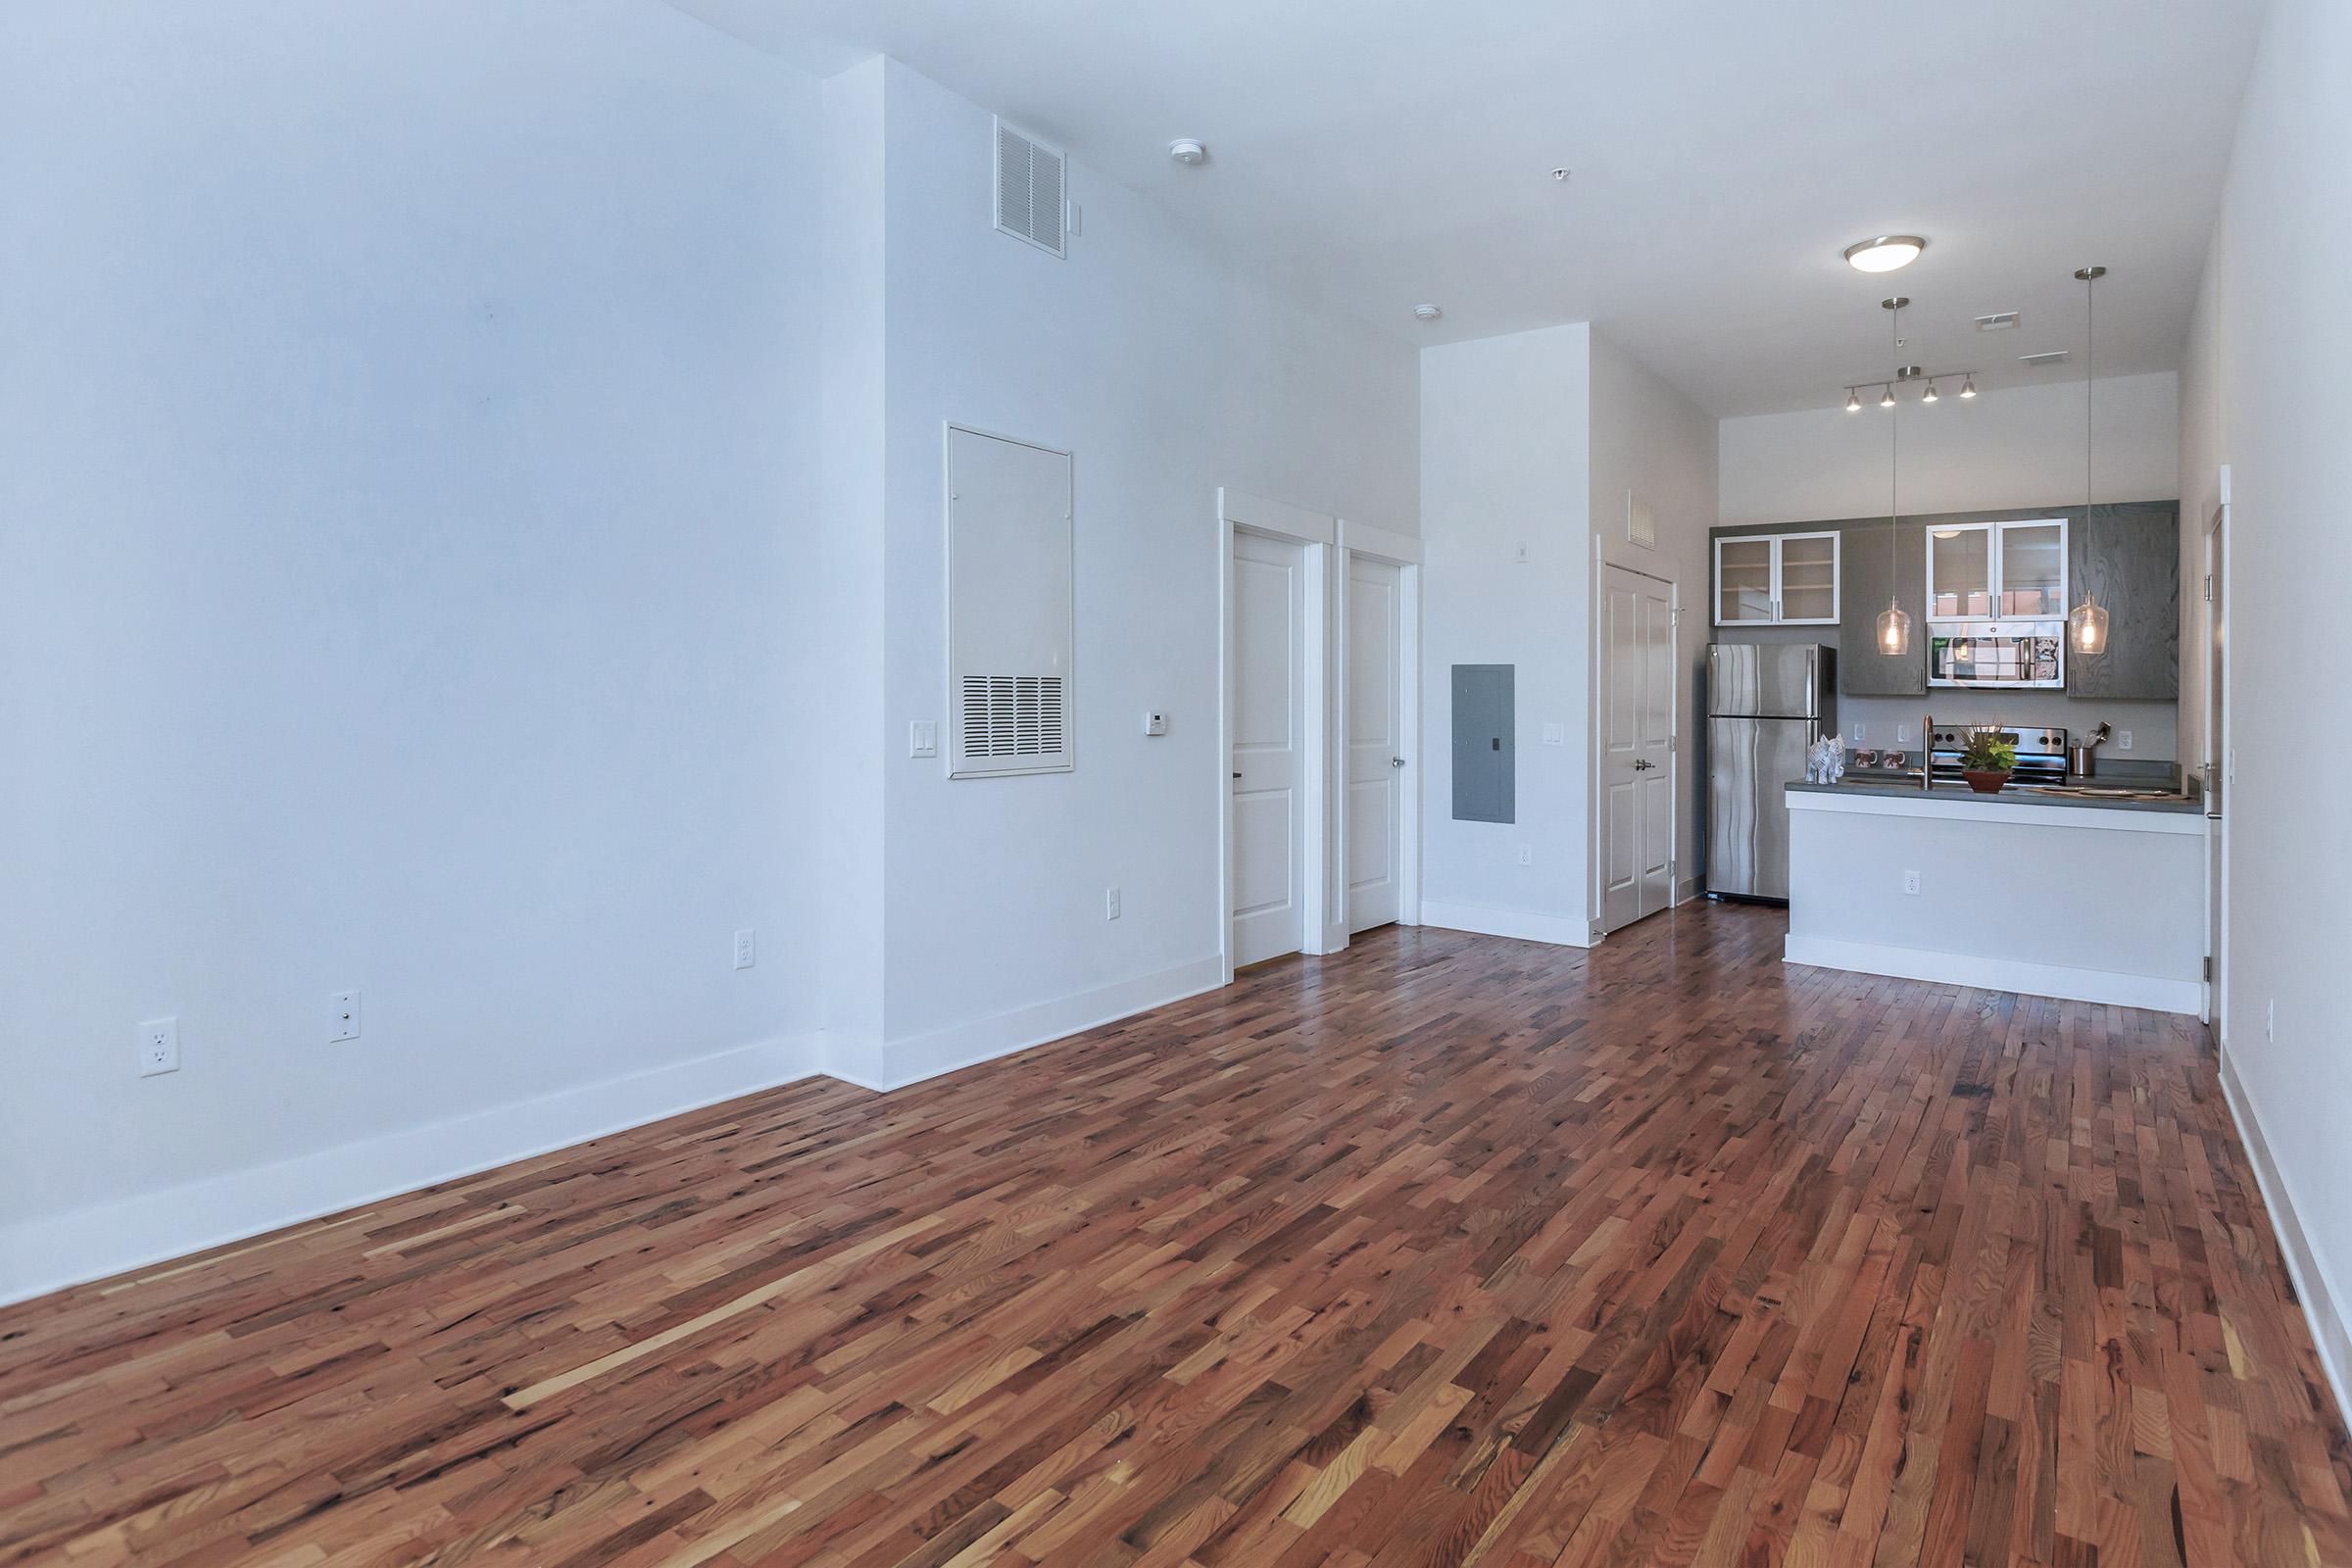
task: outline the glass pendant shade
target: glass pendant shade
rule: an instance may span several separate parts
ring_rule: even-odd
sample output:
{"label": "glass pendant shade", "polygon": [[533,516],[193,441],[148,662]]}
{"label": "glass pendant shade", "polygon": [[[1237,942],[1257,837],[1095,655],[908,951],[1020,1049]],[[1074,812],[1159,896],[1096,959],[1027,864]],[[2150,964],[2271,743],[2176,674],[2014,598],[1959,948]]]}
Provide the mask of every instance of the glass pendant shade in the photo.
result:
{"label": "glass pendant shade", "polygon": [[1877,650],[1882,656],[1898,657],[1909,655],[1912,638],[1912,617],[1890,599],[1889,607],[1877,615]]}
{"label": "glass pendant shade", "polygon": [[2107,646],[2110,617],[2108,610],[2096,602],[2095,595],[2086,595],[2084,602],[2071,610],[2068,618],[2068,638],[2071,651],[2081,656],[2094,656],[2103,654]]}

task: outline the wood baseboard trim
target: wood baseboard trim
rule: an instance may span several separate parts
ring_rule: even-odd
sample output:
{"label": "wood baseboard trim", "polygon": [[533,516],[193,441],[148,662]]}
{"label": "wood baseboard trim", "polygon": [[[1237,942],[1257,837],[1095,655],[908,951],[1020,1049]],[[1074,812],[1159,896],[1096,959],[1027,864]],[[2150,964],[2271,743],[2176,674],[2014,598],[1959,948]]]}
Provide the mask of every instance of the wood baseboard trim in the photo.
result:
{"label": "wood baseboard trim", "polygon": [[2194,1015],[2203,1006],[2203,985],[2199,980],[2177,980],[1958,954],[1950,954],[1790,933],[1785,940],[1784,956],[1787,962],[1938,983]]}
{"label": "wood baseboard trim", "polygon": [[49,1217],[0,1228],[0,1304],[8,1304],[243,1240],[810,1076],[820,1065],[815,1036],[780,1037],[638,1074],[606,1080]]}
{"label": "wood baseboard trim", "polygon": [[2278,1168],[2259,1117],[2238,1077],[2231,1054],[2225,1044],[2220,1055],[2219,1076],[2225,1101],[2235,1123],[2279,1245],[2284,1262],[2306,1319],[2340,1420],[2352,1426],[2352,1330],[2347,1329],[2340,1298],[2309,1240],[2282,1172]]}

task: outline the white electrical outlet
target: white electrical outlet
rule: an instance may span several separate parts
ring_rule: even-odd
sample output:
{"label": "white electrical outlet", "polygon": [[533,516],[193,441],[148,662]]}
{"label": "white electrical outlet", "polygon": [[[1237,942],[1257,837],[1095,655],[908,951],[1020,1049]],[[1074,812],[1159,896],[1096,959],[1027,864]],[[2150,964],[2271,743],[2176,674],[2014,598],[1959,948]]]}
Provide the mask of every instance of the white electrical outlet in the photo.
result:
{"label": "white electrical outlet", "polygon": [[932,758],[938,756],[937,721],[927,720],[910,721],[909,732],[909,758]]}
{"label": "white electrical outlet", "polygon": [[751,968],[756,965],[756,929],[745,928],[735,931],[733,949],[733,967],[739,970]]}
{"label": "white electrical outlet", "polygon": [[1921,873],[1915,869],[1906,869],[1903,874],[1902,883],[1902,890],[1905,895],[1916,896],[1922,892],[1922,882]]}
{"label": "white electrical outlet", "polygon": [[1860,723],[1855,723],[1853,739],[1858,743],[1866,739],[1866,727]]}
{"label": "white electrical outlet", "polygon": [[1533,864],[1533,848],[1531,844],[1522,844],[1518,846],[1516,858],[1518,864],[1525,866]]}
{"label": "white electrical outlet", "polygon": [[1104,898],[1104,916],[1106,920],[1115,920],[1121,917],[1121,893],[1119,888],[1114,886],[1105,889]]}
{"label": "white electrical outlet", "polygon": [[2132,731],[2126,729],[2119,732],[2117,737],[2119,748],[2124,751],[2130,751],[2133,749],[2133,736]]}
{"label": "white electrical outlet", "polygon": [[355,990],[333,993],[329,999],[330,1030],[329,1043],[347,1041],[359,1037],[361,1033],[361,993]]}
{"label": "white electrical outlet", "polygon": [[138,1073],[144,1078],[177,1071],[180,1065],[175,1016],[142,1022],[138,1027]]}
{"label": "white electrical outlet", "polygon": [[1907,726],[1898,724],[1896,732],[1896,741],[1898,746],[1908,742],[1908,731]]}

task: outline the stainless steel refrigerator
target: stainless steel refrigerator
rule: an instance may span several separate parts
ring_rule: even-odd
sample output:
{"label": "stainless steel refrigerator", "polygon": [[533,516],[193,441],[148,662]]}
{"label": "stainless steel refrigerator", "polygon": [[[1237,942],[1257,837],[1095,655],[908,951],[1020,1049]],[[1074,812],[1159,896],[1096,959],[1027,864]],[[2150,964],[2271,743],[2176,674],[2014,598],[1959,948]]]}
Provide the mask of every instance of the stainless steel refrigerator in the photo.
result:
{"label": "stainless steel refrigerator", "polygon": [[1836,650],[1822,644],[1711,644],[1707,668],[1707,764],[1708,790],[1707,889],[1714,894],[1785,901],[1788,895],[1788,816],[1783,785],[1805,777],[1808,747],[1818,738],[1836,732]]}

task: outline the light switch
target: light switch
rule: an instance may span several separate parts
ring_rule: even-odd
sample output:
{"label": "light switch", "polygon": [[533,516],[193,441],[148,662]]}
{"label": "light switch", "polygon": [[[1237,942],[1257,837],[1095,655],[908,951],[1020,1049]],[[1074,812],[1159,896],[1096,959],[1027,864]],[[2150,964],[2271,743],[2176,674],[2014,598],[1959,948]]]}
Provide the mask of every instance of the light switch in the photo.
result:
{"label": "light switch", "polygon": [[920,720],[910,722],[909,741],[909,757],[914,758],[935,758],[938,754],[938,721]]}
{"label": "light switch", "polygon": [[1544,723],[1542,730],[1542,744],[1552,746],[1560,746],[1565,744],[1564,725],[1559,723]]}

